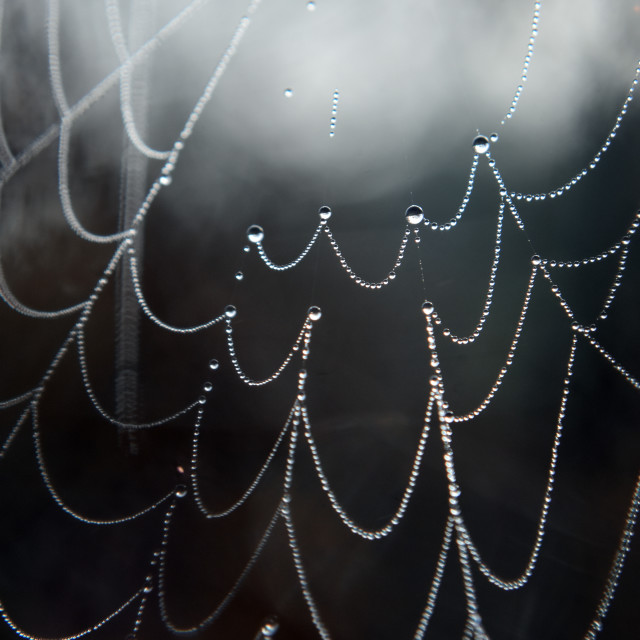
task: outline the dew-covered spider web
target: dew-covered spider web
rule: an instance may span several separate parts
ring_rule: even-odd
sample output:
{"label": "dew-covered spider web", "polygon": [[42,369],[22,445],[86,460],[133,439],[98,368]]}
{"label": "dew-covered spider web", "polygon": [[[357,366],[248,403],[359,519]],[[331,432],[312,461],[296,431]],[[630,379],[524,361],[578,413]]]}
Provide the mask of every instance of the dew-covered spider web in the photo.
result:
{"label": "dew-covered spider web", "polygon": [[492,640],[636,638],[640,565],[633,536],[640,499],[640,318],[638,240],[640,5],[633,1],[465,2],[358,0],[172,0],[0,2],[0,354],[0,638],[154,638]]}

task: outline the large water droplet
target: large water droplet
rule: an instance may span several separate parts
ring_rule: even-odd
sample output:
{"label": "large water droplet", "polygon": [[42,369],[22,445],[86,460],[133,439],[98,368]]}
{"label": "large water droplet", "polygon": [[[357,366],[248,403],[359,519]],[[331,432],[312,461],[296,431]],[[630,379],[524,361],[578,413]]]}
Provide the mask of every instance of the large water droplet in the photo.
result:
{"label": "large water droplet", "polygon": [[209,363],[209,368],[212,370],[217,370],[219,367],[219,363],[216,359],[212,359]]}
{"label": "large water droplet", "polygon": [[422,310],[424,314],[428,316],[432,314],[434,310],[434,306],[431,302],[427,301],[425,301],[422,306]]}
{"label": "large water droplet", "polygon": [[237,310],[235,306],[231,305],[227,305],[224,310],[224,313],[226,317],[230,319],[235,317],[237,313]]}
{"label": "large water droplet", "polygon": [[284,90],[284,96],[288,98],[292,97],[293,93],[293,90],[290,88],[288,88]]}
{"label": "large water droplet", "polygon": [[498,133],[495,133],[495,132],[490,135],[490,142],[493,143],[497,142],[499,138],[499,137]]}
{"label": "large water droplet", "polygon": [[489,140],[484,136],[477,136],[473,141],[472,145],[476,153],[481,154],[485,154],[489,151],[490,145]]}
{"label": "large water droplet", "polygon": [[332,211],[330,207],[325,205],[326,206],[321,206],[318,211],[320,219],[325,221],[329,219],[332,215]]}
{"label": "large water droplet", "polygon": [[181,484],[176,487],[175,494],[177,498],[182,498],[186,497],[187,493],[187,488],[185,485]]}
{"label": "large water droplet", "polygon": [[322,314],[321,309],[317,306],[311,306],[308,310],[308,316],[310,320],[315,321],[319,320],[321,318]]}
{"label": "large water droplet", "polygon": [[408,223],[414,225],[418,224],[422,221],[424,216],[423,211],[421,207],[417,205],[412,205],[406,209],[405,215]]}
{"label": "large water droplet", "polygon": [[242,271],[238,271],[235,275],[235,279],[239,281],[243,280],[244,276],[243,272]]}
{"label": "large water droplet", "polygon": [[272,615],[265,619],[262,625],[261,630],[262,635],[266,638],[270,638],[274,636],[278,630],[279,626],[279,621],[276,615]]}
{"label": "large water droplet", "polygon": [[247,230],[247,237],[250,242],[254,243],[258,243],[262,241],[264,237],[264,232],[262,228],[258,225],[251,225]]}

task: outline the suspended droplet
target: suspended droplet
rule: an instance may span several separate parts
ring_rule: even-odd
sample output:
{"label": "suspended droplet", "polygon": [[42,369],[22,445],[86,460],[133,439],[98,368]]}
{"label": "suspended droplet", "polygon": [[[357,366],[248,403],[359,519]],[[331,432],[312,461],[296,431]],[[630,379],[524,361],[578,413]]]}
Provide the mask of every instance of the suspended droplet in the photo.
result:
{"label": "suspended droplet", "polygon": [[219,367],[219,363],[216,359],[212,359],[209,363],[209,368],[212,370],[217,370]]}
{"label": "suspended droplet", "polygon": [[318,211],[320,219],[324,221],[328,220],[331,216],[332,215],[332,211],[330,207],[325,205],[320,207]]}
{"label": "suspended droplet", "polygon": [[235,317],[237,313],[237,310],[235,306],[231,305],[227,305],[224,310],[224,313],[226,317],[230,319]]}
{"label": "suspended droplet", "polygon": [[262,241],[264,237],[264,232],[262,228],[258,225],[251,225],[247,230],[247,237],[250,242],[254,243],[258,243]]}
{"label": "suspended droplet", "polygon": [[435,375],[434,375],[430,377],[430,382],[431,386],[436,387],[439,385],[440,381],[440,380],[439,376]]}
{"label": "suspended droplet", "polygon": [[495,132],[490,135],[490,142],[493,143],[497,142],[499,138],[499,137],[498,133]]}
{"label": "suspended droplet", "polygon": [[204,404],[206,403],[206,398],[204,395],[200,395],[198,399],[198,403],[203,405]]}
{"label": "suspended droplet", "polygon": [[412,205],[406,209],[405,215],[408,223],[414,225],[418,224],[422,221],[424,216],[423,211],[421,207],[417,205]]}
{"label": "suspended droplet", "polygon": [[314,1],[310,0],[311,1],[307,2],[307,7],[308,11],[315,11],[316,7],[316,5]]}
{"label": "suspended droplet", "polygon": [[541,264],[541,260],[540,256],[536,254],[532,256],[531,261],[532,265],[537,266]]}
{"label": "suspended droplet", "polygon": [[432,314],[434,310],[434,306],[431,302],[427,301],[425,301],[422,306],[422,310],[424,314],[428,316]]}
{"label": "suspended droplet", "polygon": [[284,96],[288,98],[292,97],[293,93],[293,90],[290,88],[288,88],[284,90]]}
{"label": "suspended droplet", "polygon": [[243,280],[244,276],[243,272],[242,271],[238,271],[235,275],[235,279],[239,281]]}
{"label": "suspended droplet", "polygon": [[177,485],[176,489],[175,494],[177,498],[182,498],[186,497],[187,493],[187,488],[185,485],[181,484]]}
{"label": "suspended droplet", "polygon": [[171,176],[167,175],[162,175],[159,179],[160,184],[164,186],[168,186],[171,184],[172,180]]}
{"label": "suspended droplet", "polygon": [[262,635],[266,638],[271,638],[275,635],[278,630],[279,626],[279,621],[276,615],[272,615],[265,619],[262,625],[261,630]]}
{"label": "suspended droplet", "polygon": [[176,470],[177,473],[181,475],[183,475],[185,472],[184,467],[180,465],[177,465]]}
{"label": "suspended droplet", "polygon": [[243,248],[243,250],[245,253],[249,253],[250,251],[250,247],[247,245],[246,244]]}
{"label": "suspended droplet", "polygon": [[477,136],[473,141],[472,145],[476,153],[481,154],[485,154],[489,151],[490,145],[489,140],[484,136]]}
{"label": "suspended droplet", "polygon": [[308,316],[310,320],[315,321],[319,320],[320,319],[322,314],[321,309],[317,306],[311,306],[308,310]]}
{"label": "suspended droplet", "polygon": [[207,393],[211,392],[213,388],[213,386],[211,382],[206,382],[203,386],[203,390]]}

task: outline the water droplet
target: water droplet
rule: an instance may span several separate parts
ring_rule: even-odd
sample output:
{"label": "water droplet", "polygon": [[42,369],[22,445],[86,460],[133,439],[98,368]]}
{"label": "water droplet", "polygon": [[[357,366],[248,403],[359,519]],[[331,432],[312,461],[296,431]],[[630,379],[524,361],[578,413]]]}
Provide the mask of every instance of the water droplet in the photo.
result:
{"label": "water droplet", "polygon": [[162,175],[159,179],[159,183],[164,186],[168,186],[172,183],[172,179],[171,176],[166,175]]}
{"label": "water droplet", "polygon": [[180,465],[179,464],[176,468],[177,473],[181,475],[183,475],[185,472],[184,467]]}
{"label": "water droplet", "polygon": [[428,316],[432,314],[434,310],[434,306],[431,302],[427,301],[425,301],[422,306],[422,310],[425,315]]}
{"label": "water droplet", "polygon": [[308,310],[308,316],[310,320],[315,321],[319,320],[321,318],[322,314],[321,309],[317,306],[311,306]]}
{"label": "water droplet", "polygon": [[284,90],[284,96],[288,98],[292,97],[293,93],[293,90],[290,88],[288,88]]}
{"label": "water droplet", "polygon": [[262,228],[258,225],[251,225],[247,230],[247,237],[250,242],[254,243],[258,243],[262,241],[264,237],[264,232]]}
{"label": "water droplet", "polygon": [[247,245],[246,244],[243,248],[243,250],[245,253],[249,253],[250,251],[250,247]]}
{"label": "water droplet", "polygon": [[494,143],[498,141],[499,137],[498,133],[495,132],[491,134],[489,138],[491,143]]}
{"label": "water droplet", "polygon": [[235,275],[235,279],[239,281],[243,280],[244,276],[243,272],[242,271],[238,271]]}
{"label": "water droplet", "polygon": [[198,403],[203,405],[204,404],[206,403],[206,398],[204,395],[200,395],[198,399]]}
{"label": "water droplet", "polygon": [[211,382],[206,382],[203,386],[203,390],[207,393],[211,392],[213,388],[213,386]]}
{"label": "water droplet", "polygon": [[472,145],[476,153],[481,154],[485,154],[489,151],[490,145],[489,140],[484,136],[477,136],[473,141]]}
{"label": "water droplet", "polygon": [[325,205],[319,208],[318,212],[321,220],[327,220],[331,217],[332,213],[332,211],[330,207]]}
{"label": "water droplet", "polygon": [[307,7],[308,11],[315,11],[316,7],[316,5],[314,1],[310,1],[307,3]]}
{"label": "water droplet", "polygon": [[424,216],[423,211],[421,207],[417,205],[412,205],[406,209],[405,215],[408,223],[414,225],[418,224],[422,221]]}
{"label": "water droplet", "polygon": [[262,635],[266,638],[270,638],[274,636],[278,630],[279,626],[279,621],[276,615],[272,615],[265,619],[262,625],[261,630]]}
{"label": "water droplet", "polygon": [[439,385],[440,381],[440,380],[439,376],[435,375],[434,375],[430,377],[430,382],[431,386],[435,387]]}
{"label": "water droplet", "polygon": [[237,310],[235,306],[231,305],[227,305],[224,310],[224,313],[226,317],[230,319],[235,317],[237,313]]}
{"label": "water droplet", "polygon": [[177,498],[182,498],[186,497],[187,493],[187,488],[185,485],[181,484],[177,485],[176,489],[175,494]]}
{"label": "water droplet", "polygon": [[541,264],[541,260],[540,256],[536,254],[532,256],[531,261],[532,265],[537,266]]}
{"label": "water droplet", "polygon": [[212,359],[209,363],[209,368],[212,370],[217,370],[219,367],[219,363],[216,359]]}

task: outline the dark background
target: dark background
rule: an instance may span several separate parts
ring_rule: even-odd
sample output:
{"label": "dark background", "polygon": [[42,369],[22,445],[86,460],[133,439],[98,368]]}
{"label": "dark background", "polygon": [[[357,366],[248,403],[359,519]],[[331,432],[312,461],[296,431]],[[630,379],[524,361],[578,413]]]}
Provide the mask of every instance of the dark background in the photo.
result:
{"label": "dark background", "polygon": [[[325,470],[344,507],[362,527],[381,527],[397,508],[410,469],[427,400],[429,370],[421,303],[431,299],[447,325],[462,335],[475,326],[487,287],[498,206],[497,186],[483,158],[465,219],[450,233],[422,231],[423,289],[413,243],[393,285],[374,292],[353,285],[323,237],[296,270],[271,273],[254,253],[242,252],[250,223],[265,227],[264,247],[275,262],[287,262],[300,252],[315,229],[319,205],[332,206],[331,228],[351,266],[368,281],[383,278],[396,256],[408,204],[419,203],[432,221],[452,218],[464,193],[476,132],[501,134],[492,152],[510,190],[543,192],[563,184],[590,162],[614,123],[636,67],[639,14],[634,2],[563,2],[543,10],[537,47],[518,113],[504,128],[499,124],[519,82],[533,3],[406,3],[318,1],[312,13],[305,2],[264,1],[176,166],[172,184],[156,199],[145,224],[141,249],[145,295],[159,318],[182,327],[203,322],[235,304],[234,333],[242,366],[253,378],[268,376],[288,351],[311,303],[323,308],[311,345],[307,401]],[[582,638],[593,618],[624,524],[638,471],[638,392],[585,342],[580,339],[546,536],[535,573],[522,590],[502,593],[473,570],[480,611],[491,639]],[[34,636],[58,637],[93,625],[138,589],[161,542],[164,507],[123,526],[95,527],[72,520],[53,503],[39,476],[27,423],[0,465],[0,600],[17,625]],[[505,578],[520,575],[534,542],[571,338],[569,323],[543,279],[538,278],[515,363],[493,403],[478,419],[455,426],[454,445],[465,520],[485,561]],[[299,442],[291,507],[309,582],[332,639],[412,638],[431,583],[448,508],[441,446],[434,424],[417,488],[404,520],[384,541],[365,542],[345,529],[323,494],[303,438]],[[437,337],[448,399],[457,414],[478,405],[503,364],[524,296],[532,253],[571,260],[598,253],[619,240],[638,210],[639,116],[634,102],[613,145],[596,170],[560,199],[518,204],[528,236],[505,214],[502,256],[491,315],[478,342],[459,347]],[[275,383],[254,390],[239,382],[229,361],[222,325],[188,337],[170,334],[140,318],[137,417],[144,422],[173,412],[195,399],[206,380],[214,382],[203,421],[198,474],[205,504],[222,509],[238,497],[259,469],[295,399],[297,359]],[[75,351],[71,349],[46,388],[41,405],[42,450],[54,485],[69,506],[91,518],[120,517],[154,502],[181,481],[175,467],[190,464],[193,415],[129,437],[97,416],[84,392]],[[114,249],[83,242],[66,227],[58,201],[55,141],[3,185],[0,244],[7,283],[22,302],[38,309],[56,309],[86,299]],[[178,625],[191,626],[212,612],[239,574],[280,500],[285,448],[245,506],[224,520],[205,521],[190,498],[177,503],[168,550],[166,588],[169,615]],[[148,69],[147,143],[161,149],[170,148],[246,7],[231,2],[204,7],[155,53]],[[6,3],[2,27],[1,106],[7,141],[16,156],[57,119],[47,73],[46,6]],[[78,218],[93,233],[113,233],[118,227],[124,135],[116,87],[73,124],[69,184]],[[302,597],[281,520],[252,573],[219,619],[197,637],[252,639],[266,615],[279,615],[281,640],[317,637]],[[64,2],[61,11],[61,68],[70,105],[117,65],[101,3]],[[27,319],[4,305],[0,308],[1,398],[35,387],[75,319]],[[632,375],[638,373],[639,268],[634,236],[624,280],[607,320],[599,323],[596,337]],[[90,377],[104,407],[116,411],[117,292],[110,282],[86,325]],[[584,324],[593,322],[614,272],[616,259],[578,269],[553,272],[567,300]],[[639,558],[633,545],[600,638],[634,638],[638,626]],[[457,552],[452,548],[435,613],[425,638],[460,638],[466,615]],[[138,637],[166,638],[155,592],[151,594]],[[133,626],[136,604],[93,635],[98,638],[124,638]],[[155,29],[184,5],[173,1],[156,6]],[[340,90],[335,138],[328,138],[331,98]],[[20,413],[18,407],[1,412],[3,440]],[[160,161],[146,166],[148,187],[160,172]],[[215,374],[207,366],[212,357],[222,364]],[[15,636],[3,625],[0,638]]]}

